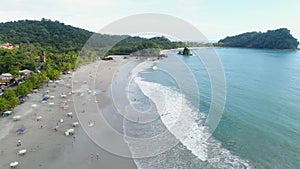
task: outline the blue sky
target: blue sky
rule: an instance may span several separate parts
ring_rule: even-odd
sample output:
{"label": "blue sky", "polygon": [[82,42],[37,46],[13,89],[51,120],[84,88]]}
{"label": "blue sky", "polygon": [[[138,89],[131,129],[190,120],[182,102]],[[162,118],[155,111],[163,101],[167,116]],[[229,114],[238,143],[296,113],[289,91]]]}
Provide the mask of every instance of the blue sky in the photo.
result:
{"label": "blue sky", "polygon": [[42,17],[53,20],[58,20],[67,24],[93,31],[98,31],[106,25],[123,17],[135,14],[144,13],[160,13],[175,16],[187,21],[196,27],[209,39],[218,39],[248,31],[265,31],[269,29],[275,29],[283,27],[289,28],[295,37],[300,40],[300,25],[299,18],[300,0],[228,0],[224,1],[218,0],[179,0],[175,1],[167,0],[124,0],[120,1],[114,0],[11,0],[1,2],[0,11],[0,22],[24,19],[35,19],[40,20]]}

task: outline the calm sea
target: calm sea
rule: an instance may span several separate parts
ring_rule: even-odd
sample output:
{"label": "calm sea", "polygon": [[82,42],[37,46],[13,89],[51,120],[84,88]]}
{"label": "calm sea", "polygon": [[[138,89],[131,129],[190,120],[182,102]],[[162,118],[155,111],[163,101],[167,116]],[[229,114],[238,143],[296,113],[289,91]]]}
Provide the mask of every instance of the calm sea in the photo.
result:
{"label": "calm sea", "polygon": [[[142,125],[128,120],[124,121],[124,131],[128,136],[141,137],[151,137],[167,131],[174,135],[179,142],[170,149],[149,158],[142,158],[134,160],[138,167],[147,169],[156,168],[182,168],[186,169],[207,168],[271,168],[294,169],[300,167],[300,62],[300,51],[280,50],[268,50],[225,48],[207,49],[194,49],[193,53],[199,55],[209,55],[212,49],[218,55],[223,66],[226,79],[226,103],[220,123],[210,139],[200,142],[196,140],[206,136],[208,132],[205,128],[199,129],[203,125],[209,111],[211,103],[211,82],[206,68],[199,57],[195,56],[187,57],[176,55],[177,51],[170,52],[169,57],[157,63],[149,63],[135,78],[127,89],[129,98],[136,110],[141,112],[140,116],[152,114],[153,120]],[[192,116],[195,124],[184,137],[177,136],[176,131],[172,131],[168,125],[174,118],[172,114],[186,113]],[[165,116],[159,116],[157,110],[158,103],[165,103]],[[141,149],[128,139],[128,143],[133,154]],[[181,99],[182,108],[178,109],[177,97]],[[152,65],[157,65],[158,70],[153,70]],[[194,81],[198,87],[193,86],[189,87]],[[197,99],[197,92],[200,96],[200,100]],[[154,95],[152,91],[159,91]],[[164,95],[158,98],[157,95]]]}

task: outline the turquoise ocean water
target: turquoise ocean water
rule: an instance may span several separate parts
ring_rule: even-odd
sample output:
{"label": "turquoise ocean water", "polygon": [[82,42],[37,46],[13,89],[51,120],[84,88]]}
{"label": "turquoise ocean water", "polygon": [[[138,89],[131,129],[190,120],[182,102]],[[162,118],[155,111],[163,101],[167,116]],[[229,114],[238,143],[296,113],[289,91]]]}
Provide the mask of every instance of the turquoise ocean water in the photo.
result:
{"label": "turquoise ocean water", "polygon": [[[244,168],[299,168],[300,162],[300,51],[280,50],[269,50],[226,48],[217,48],[213,49],[219,57],[224,69],[226,80],[226,105],[220,122],[212,137],[206,143],[208,157],[206,161],[199,160],[197,153],[193,153],[196,148],[201,149],[201,146],[193,145],[189,142],[180,140],[179,144],[170,150],[154,157],[140,159],[136,159],[137,167],[142,168]],[[159,69],[155,71],[150,68],[145,68],[139,75],[143,82],[147,82],[142,85],[132,84],[133,87],[129,88],[130,98],[135,98],[137,108],[155,107],[155,100],[143,92],[142,88],[147,84],[149,89],[150,85],[159,84],[161,90],[173,90],[172,95],[180,94],[177,83],[179,77],[188,86],[193,80],[197,83],[199,91],[189,91],[188,87],[182,92],[189,104],[185,105],[191,107],[196,106],[197,113],[202,115],[207,116],[211,101],[211,83],[205,67],[199,58],[195,56],[187,57],[176,55],[177,51],[172,51],[169,57],[159,62],[157,66]],[[141,135],[154,135],[163,131],[167,130],[160,118],[142,127],[128,121],[124,122],[124,131],[129,135],[133,134],[138,135],[135,131],[137,128]],[[193,49],[196,54],[203,55],[208,54],[211,49]],[[179,60],[189,68],[190,72],[183,71],[180,67],[175,67]],[[197,92],[200,92],[200,106],[195,101]],[[173,72],[165,72],[160,70],[169,67],[173,68]],[[136,148],[133,144],[129,144],[133,153]],[[188,79],[187,74],[192,74],[194,79]],[[195,119],[199,126],[203,125],[200,120]],[[176,78],[169,75],[171,74],[178,74]]]}

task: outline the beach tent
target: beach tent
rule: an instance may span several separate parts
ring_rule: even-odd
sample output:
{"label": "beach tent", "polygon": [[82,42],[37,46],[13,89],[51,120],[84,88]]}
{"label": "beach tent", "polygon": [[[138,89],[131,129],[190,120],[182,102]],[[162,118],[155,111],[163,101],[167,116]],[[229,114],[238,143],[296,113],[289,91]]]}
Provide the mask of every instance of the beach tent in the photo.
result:
{"label": "beach tent", "polygon": [[25,128],[19,128],[19,129],[15,131],[19,134],[21,134],[25,132]]}
{"label": "beach tent", "polygon": [[13,120],[16,121],[20,120],[21,118],[21,116],[17,115],[15,116],[13,116]]}
{"label": "beach tent", "polygon": [[79,122],[73,122],[72,125],[74,127],[78,126],[79,124]]}
{"label": "beach tent", "polygon": [[21,149],[23,150],[20,150],[16,153],[19,155],[25,155],[27,151],[26,149]]}
{"label": "beach tent", "polygon": [[59,129],[59,126],[57,125],[52,128],[56,131]]}
{"label": "beach tent", "polygon": [[42,118],[42,116],[37,116],[36,119],[38,121],[40,121]]}
{"label": "beach tent", "polygon": [[6,111],[4,112],[3,113],[3,117],[5,117],[9,116],[12,112],[13,111]]}
{"label": "beach tent", "polygon": [[62,108],[65,110],[66,110],[70,107],[67,105],[66,105]]}
{"label": "beach tent", "polygon": [[72,114],[74,113],[70,112],[65,115],[68,117],[72,117]]}
{"label": "beach tent", "polygon": [[74,129],[72,128],[70,129],[68,129],[65,133],[66,136],[73,135],[74,133]]}
{"label": "beach tent", "polygon": [[11,168],[16,168],[18,166],[19,162],[15,161],[16,162],[11,162],[10,165]]}

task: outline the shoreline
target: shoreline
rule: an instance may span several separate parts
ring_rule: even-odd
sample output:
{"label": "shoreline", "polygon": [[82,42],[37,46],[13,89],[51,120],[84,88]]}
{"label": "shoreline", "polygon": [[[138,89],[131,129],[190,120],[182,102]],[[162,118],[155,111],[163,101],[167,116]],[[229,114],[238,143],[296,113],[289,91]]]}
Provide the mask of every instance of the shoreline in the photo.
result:
{"label": "shoreline", "polygon": [[[13,115],[3,118],[0,119],[0,139],[1,143],[0,148],[0,168],[9,168],[9,162],[18,161],[21,168],[47,168],[45,169],[60,168],[70,169],[77,168],[123,168],[137,168],[133,159],[120,157],[109,152],[96,145],[94,141],[88,137],[84,128],[89,124],[80,120],[84,114],[88,114],[94,116],[98,110],[94,107],[89,107],[88,102],[86,101],[87,97],[93,95],[85,91],[83,97],[79,95],[75,92],[71,95],[72,90],[69,86],[72,82],[72,75],[62,75],[59,83],[49,83],[48,88],[45,83],[37,93],[32,93],[26,102],[13,109]],[[97,78],[101,79],[98,85],[101,92],[96,96],[99,96],[99,106],[101,111],[111,103],[111,98],[108,97],[107,92],[112,79],[112,74],[118,71],[119,67],[125,63],[134,59],[131,56],[124,60],[122,56],[113,56],[115,60],[109,61],[104,61],[100,60],[80,67],[73,74],[80,74],[77,84],[85,84],[83,79],[91,76],[86,76],[89,71],[94,71],[95,65],[100,64],[99,70],[103,76]],[[74,127],[75,131],[75,138],[65,136],[64,133],[68,128],[72,128],[72,123],[77,121],[82,121],[78,127]],[[41,103],[42,95],[49,89],[49,95],[54,96],[54,99],[49,99],[48,103]],[[87,102],[85,113],[80,113],[79,109],[75,115],[77,103],[82,103]],[[60,108],[61,101],[65,101],[69,107],[67,110]],[[27,153],[22,156],[16,154],[19,149],[26,149]],[[11,121],[14,115],[18,115],[22,116],[20,121]],[[25,128],[25,132],[19,135],[15,132],[19,128]],[[22,140],[22,146],[17,148],[16,144],[18,139]],[[94,127],[88,129],[95,129],[101,127],[101,123],[97,122]],[[58,124],[59,127],[58,131],[54,131],[52,127]],[[69,112],[73,112],[73,118],[65,116]],[[42,121],[36,121],[36,116],[42,116]],[[57,123],[60,118],[64,119],[64,123]],[[61,98],[62,93],[68,96]],[[37,107],[31,107],[35,103]],[[48,105],[52,102],[55,105]]]}

